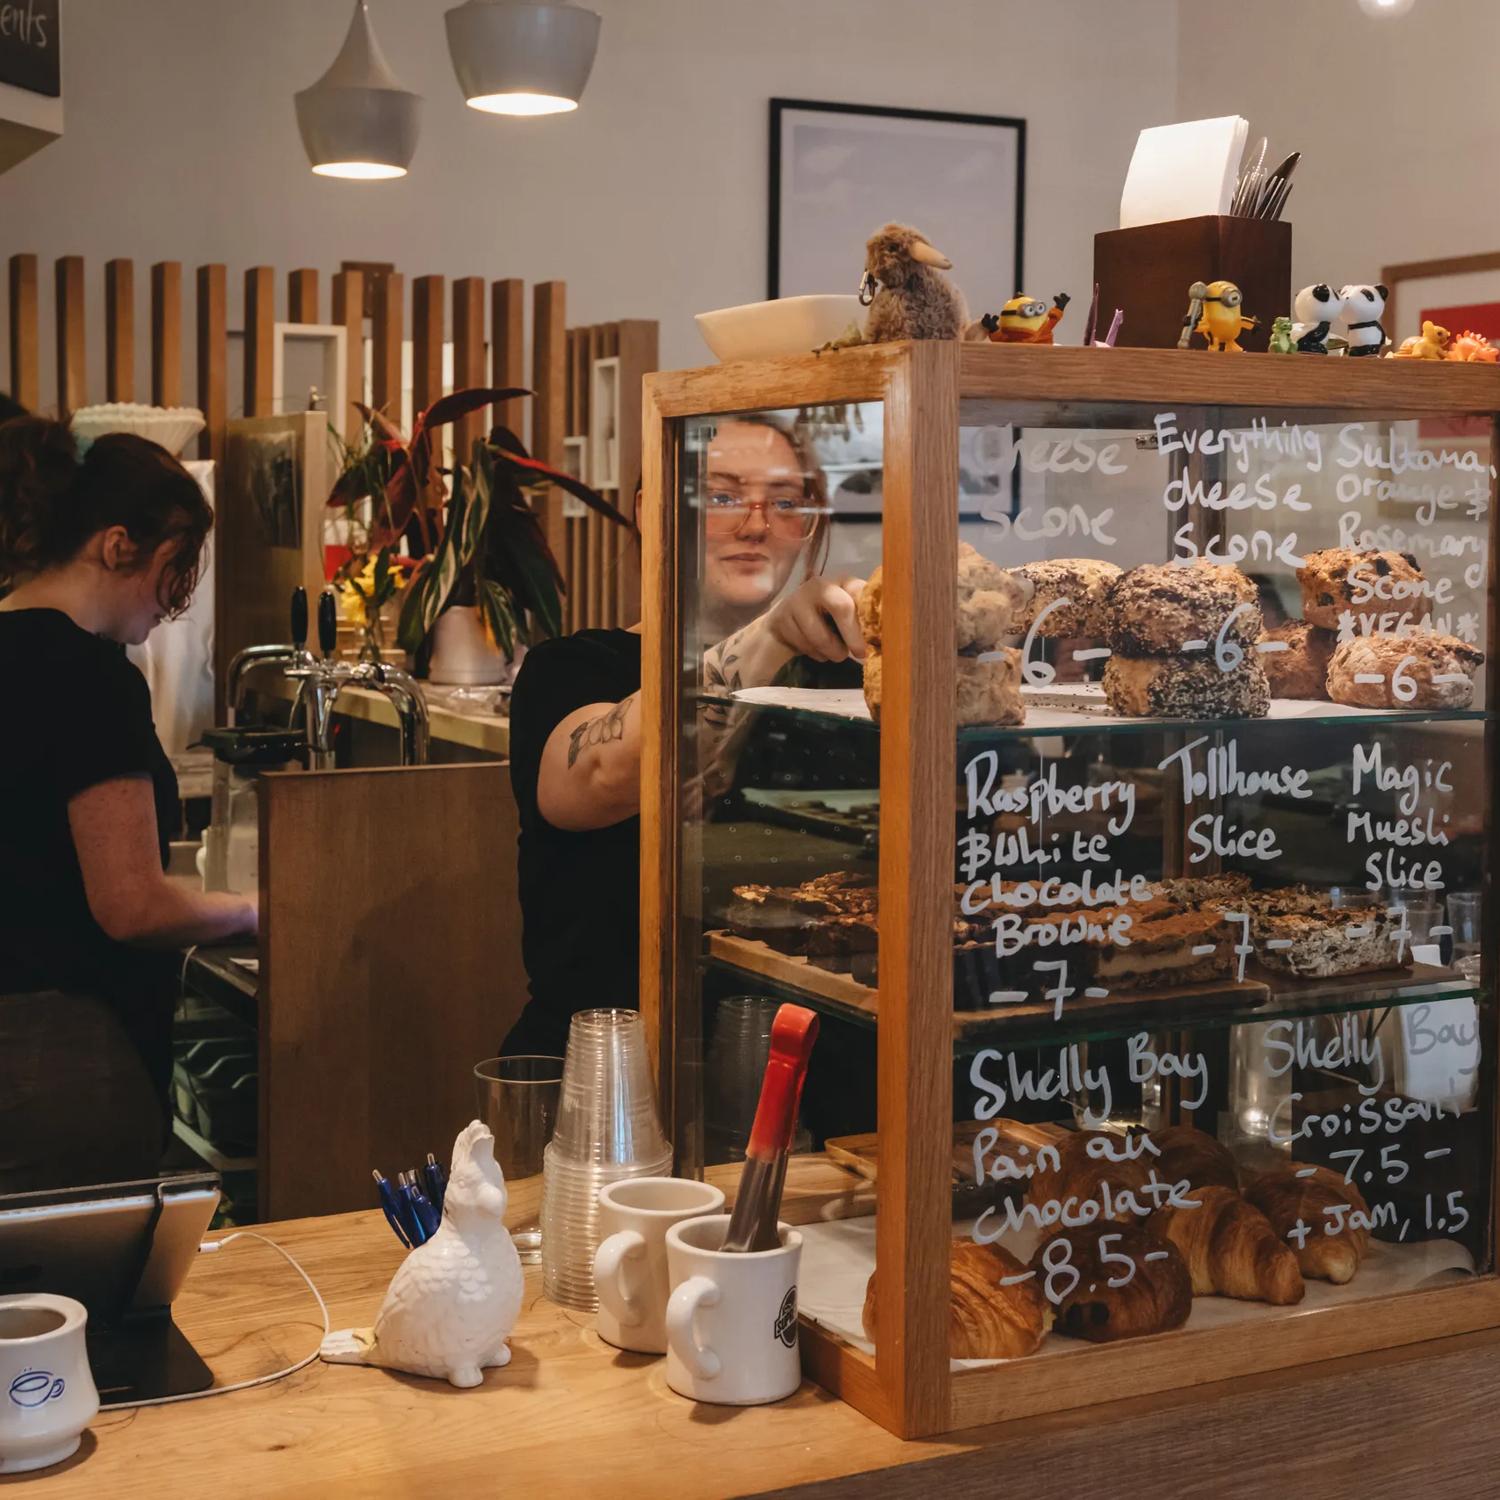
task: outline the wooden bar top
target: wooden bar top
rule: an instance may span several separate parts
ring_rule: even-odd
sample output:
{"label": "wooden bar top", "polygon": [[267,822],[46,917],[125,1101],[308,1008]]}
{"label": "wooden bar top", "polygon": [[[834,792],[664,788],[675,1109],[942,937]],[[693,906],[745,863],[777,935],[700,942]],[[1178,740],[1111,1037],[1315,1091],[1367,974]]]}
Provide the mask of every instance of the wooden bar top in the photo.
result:
{"label": "wooden bar top", "polygon": [[[1115,1496],[1385,1495],[1416,1480],[1428,1494],[1492,1494],[1500,1450],[1493,1410],[1500,1395],[1500,1334],[1476,1335],[1161,1397],[1132,1400],[905,1444],[811,1384],[777,1406],[743,1409],[696,1407],[666,1389],[663,1360],[617,1352],[597,1339],[590,1315],[565,1311],[544,1300],[533,1267],[509,1365],[472,1391],[372,1369],[315,1364],[270,1386],[138,1411],[101,1412],[72,1461],[39,1475],[0,1478],[0,1487],[23,1482],[38,1500],[278,1497],[282,1500],[481,1495],[670,1500],[770,1494],[905,1497],[1008,1495],[1041,1500],[1097,1493]],[[305,1355],[321,1337],[317,1311],[304,1285],[279,1254],[252,1239],[197,1259],[177,1308],[179,1323],[223,1384],[275,1371]],[[271,1224],[258,1229],[296,1255],[326,1299],[334,1328],[370,1323],[402,1252],[378,1211]]]}

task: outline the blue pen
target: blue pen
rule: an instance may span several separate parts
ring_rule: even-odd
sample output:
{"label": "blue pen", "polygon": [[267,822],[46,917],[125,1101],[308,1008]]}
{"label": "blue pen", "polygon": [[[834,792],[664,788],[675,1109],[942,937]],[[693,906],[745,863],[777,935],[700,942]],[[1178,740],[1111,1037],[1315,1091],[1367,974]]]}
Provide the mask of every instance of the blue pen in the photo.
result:
{"label": "blue pen", "polygon": [[436,1233],[440,1220],[438,1211],[424,1192],[416,1170],[405,1173],[406,1184],[410,1194],[411,1205],[420,1225],[424,1242]]}
{"label": "blue pen", "polygon": [[440,1220],[442,1214],[446,1189],[446,1179],[442,1168],[431,1153],[428,1153],[427,1162],[422,1171],[428,1197],[437,1211]]}
{"label": "blue pen", "polygon": [[415,1199],[419,1192],[412,1183],[409,1172],[404,1172],[399,1175],[395,1192],[400,1208],[403,1225],[407,1232],[413,1247],[421,1245],[429,1237],[424,1218],[416,1206]]}
{"label": "blue pen", "polygon": [[408,1237],[401,1221],[401,1214],[397,1201],[390,1184],[377,1169],[372,1169],[372,1176],[376,1184],[383,1212],[388,1222],[403,1246],[409,1249],[412,1243]]}

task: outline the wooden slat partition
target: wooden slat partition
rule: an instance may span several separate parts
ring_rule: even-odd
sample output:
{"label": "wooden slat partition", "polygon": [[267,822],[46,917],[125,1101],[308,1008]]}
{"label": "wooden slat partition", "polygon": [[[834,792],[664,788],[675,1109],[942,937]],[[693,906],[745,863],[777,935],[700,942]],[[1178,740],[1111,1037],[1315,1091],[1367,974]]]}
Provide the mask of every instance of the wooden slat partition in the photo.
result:
{"label": "wooden slat partition", "polygon": [[116,258],[107,262],[105,268],[105,326],[106,330],[105,379],[106,400],[112,402],[131,402],[135,399],[134,386],[135,321],[134,316],[134,261]]}
{"label": "wooden slat partition", "polygon": [[[558,468],[564,459],[564,419],[566,395],[566,303],[564,283],[554,281],[537,284],[533,290],[533,350],[532,455]],[[555,556],[563,550],[565,534],[560,492],[554,488],[548,492],[544,507],[543,525]]]}
{"label": "wooden slat partition", "polygon": [[[606,624],[606,592],[604,584],[604,528],[611,523],[590,510],[586,520],[587,542],[585,553],[587,621],[590,628],[600,628]],[[591,426],[597,415],[592,411],[592,366],[595,361],[607,357],[606,332],[602,326],[594,325],[587,330],[588,346]]]}
{"label": "wooden slat partition", "polygon": [[227,415],[227,269],[222,263],[198,266],[196,273],[196,319],[197,403],[205,417],[205,428],[199,439],[200,458],[223,461]]}
{"label": "wooden slat partition", "polygon": [[[622,320],[618,326],[620,369],[619,472],[620,488],[615,498],[625,517],[633,519],[635,490],[642,474],[642,376],[659,368],[659,332],[656,320]],[[640,620],[641,601],[640,548],[636,533],[613,527],[616,550],[618,586],[617,623],[627,628]]]}
{"label": "wooden slat partition", "polygon": [[401,419],[402,377],[402,347],[404,336],[404,275],[393,272],[379,281],[375,288],[372,322],[372,406],[385,414],[390,421],[399,426]]}
{"label": "wooden slat partition", "polygon": [[[491,385],[496,388],[527,388],[525,361],[524,282],[516,277],[491,282]],[[492,422],[506,427],[524,443],[526,439],[528,409],[525,400],[519,398],[494,404]]]}
{"label": "wooden slat partition", "polygon": [[364,400],[364,280],[362,272],[354,270],[336,272],[332,280],[332,321],[345,329],[345,369],[348,403],[345,412],[334,414],[334,419],[340,426],[346,442],[352,444],[357,441],[363,420],[353,403]]}
{"label": "wooden slat partition", "polygon": [[413,340],[413,416],[429,407],[443,392],[442,352],[445,339],[445,278],[437,275],[418,276],[413,283],[412,308]]}
{"label": "wooden slat partition", "polygon": [[319,274],[316,269],[300,268],[288,273],[288,321],[293,323],[316,324],[320,322]]}
{"label": "wooden slat partition", "polygon": [[151,269],[151,400],[158,406],[174,407],[182,405],[182,307],[181,262],[156,262]]}
{"label": "wooden slat partition", "polygon": [[[393,1171],[435,1154],[445,1160],[452,1138],[475,1113],[472,1065],[497,1051],[525,996],[514,859],[496,857],[516,844],[517,820],[509,779],[485,764],[267,775],[261,792],[260,1210],[264,1219],[331,1213],[371,1206],[370,1167]],[[389,828],[405,829],[400,859],[389,859]],[[346,880],[348,869],[381,870],[379,880]],[[411,941],[411,916],[421,911],[422,940]]]}
{"label": "wooden slat partition", "polygon": [[261,266],[246,270],[244,284],[244,414],[253,417],[272,415],[274,410],[273,391],[273,354],[275,311],[275,277],[273,267]]}
{"label": "wooden slat partition", "polygon": [[64,256],[55,262],[55,312],[57,399],[59,414],[71,413],[87,404],[86,336],[85,331],[85,263],[81,256]]}
{"label": "wooden slat partition", "polygon": [[[483,386],[485,382],[485,282],[483,277],[455,278],[453,285],[453,388],[457,390]],[[488,428],[486,412],[482,409],[460,419],[452,429],[455,463],[469,464],[474,443],[486,435]]]}
{"label": "wooden slat partition", "polygon": [[[568,436],[575,437],[586,430],[587,388],[579,373],[587,368],[586,337],[581,329],[567,330],[565,340],[568,374],[565,408],[565,423]],[[581,619],[578,591],[572,585],[582,577],[582,551],[583,521],[574,515],[564,521],[564,552],[558,557],[568,585],[564,600],[563,616],[565,631],[580,629]]]}
{"label": "wooden slat partition", "polygon": [[12,254],[8,264],[9,349],[9,395],[29,410],[35,410],[40,403],[39,324],[38,291],[39,262],[36,254]]}

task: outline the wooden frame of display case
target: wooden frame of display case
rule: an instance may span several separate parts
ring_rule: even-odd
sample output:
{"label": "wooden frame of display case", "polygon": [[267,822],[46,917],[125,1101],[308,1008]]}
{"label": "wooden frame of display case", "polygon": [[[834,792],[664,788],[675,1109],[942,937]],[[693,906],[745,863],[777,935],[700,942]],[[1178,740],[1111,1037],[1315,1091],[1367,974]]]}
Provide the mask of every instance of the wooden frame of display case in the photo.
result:
{"label": "wooden frame of display case", "polygon": [[[884,413],[883,647],[885,664],[880,751],[878,1114],[880,1205],[876,1227],[879,1337],[874,1358],[803,1320],[804,1363],[813,1377],[888,1429],[914,1437],[1438,1338],[1500,1324],[1500,1277],[1290,1315],[1262,1326],[1176,1332],[1086,1349],[1087,1356],[1023,1361],[954,1373],[948,1359],[949,1137],[952,1119],[951,790],[955,741],[953,594],[957,522],[958,442],[961,398],[1226,407],[1322,421],[1500,413],[1500,369],[1471,365],[1147,350],[1033,349],[932,342],[867,346],[849,351],[648,376],[644,409],[641,901],[641,1006],[674,1139],[684,1138],[673,1084],[682,979],[696,956],[680,947],[677,834],[682,573],[677,508],[679,461],[674,425],[681,418],[762,409],[880,400]],[[1494,511],[1489,534],[1487,706],[1500,705]],[[1493,1090],[1497,1030],[1493,1003],[1481,1008],[1484,1081]],[[1487,817],[1500,779],[1491,739],[1485,786]],[[1480,994],[1494,996],[1496,954],[1487,944]],[[1483,884],[1487,914],[1495,881],[1487,868]]]}

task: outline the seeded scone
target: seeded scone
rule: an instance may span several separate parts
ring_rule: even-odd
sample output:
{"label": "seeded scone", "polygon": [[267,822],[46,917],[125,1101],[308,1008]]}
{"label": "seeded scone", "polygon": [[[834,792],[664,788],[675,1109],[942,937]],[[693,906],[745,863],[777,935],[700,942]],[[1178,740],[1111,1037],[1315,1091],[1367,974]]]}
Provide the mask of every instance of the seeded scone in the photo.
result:
{"label": "seeded scone", "polygon": [[1247,655],[1239,665],[1228,672],[1221,670],[1213,655],[1132,657],[1115,653],[1106,663],[1102,684],[1107,703],[1114,713],[1130,717],[1196,718],[1259,718],[1268,715],[1271,695],[1265,673],[1256,657]]}
{"label": "seeded scone", "polygon": [[1327,668],[1338,639],[1334,631],[1300,621],[1289,621],[1268,629],[1262,634],[1260,644],[1284,643],[1285,649],[1256,652],[1267,676],[1273,698],[1327,700]]}
{"label": "seeded scone", "polygon": [[[959,543],[956,568],[956,649],[962,653],[995,650],[1007,636],[1018,632],[1016,622],[1025,604],[1026,590],[1009,572],[986,558],[968,543]],[[883,569],[878,564],[866,581],[855,604],[862,635],[870,645],[879,648],[882,639]]]}
{"label": "seeded scone", "polygon": [[1094,559],[1043,559],[1010,570],[1030,596],[1015,622],[1016,633],[1028,632],[1041,614],[1060,599],[1068,602],[1046,613],[1037,633],[1044,638],[1103,637],[1108,631],[1107,599],[1122,570],[1113,563]]}
{"label": "seeded scone", "polygon": [[1333,548],[1308,553],[1296,573],[1302,592],[1304,618],[1307,623],[1331,630],[1339,630],[1342,614],[1347,611],[1356,619],[1376,615],[1395,607],[1390,599],[1371,597],[1354,604],[1355,577],[1373,585],[1375,578],[1387,577],[1402,583],[1419,583],[1424,576],[1413,554],[1403,552]]}
{"label": "seeded scone", "polygon": [[[956,721],[959,726],[980,724],[1017,725],[1025,721],[1025,709],[1021,694],[1021,654],[1016,648],[1003,648],[983,656],[961,655],[956,660]],[[866,655],[863,665],[864,695],[873,720],[880,722],[883,694],[883,654],[873,649]]]}
{"label": "seeded scone", "polygon": [[1338,645],[1330,660],[1327,676],[1328,694],[1334,702],[1350,706],[1395,709],[1462,709],[1472,704],[1475,674],[1484,661],[1484,653],[1450,635],[1372,635],[1355,637]]}
{"label": "seeded scone", "polygon": [[1200,559],[1185,565],[1140,565],[1123,574],[1111,588],[1105,610],[1106,636],[1113,652],[1128,657],[1170,656],[1183,652],[1188,642],[1204,642],[1191,656],[1202,650],[1212,658],[1213,648],[1227,622],[1233,618],[1224,637],[1248,649],[1259,639],[1264,625],[1256,585],[1234,565],[1217,565]]}

